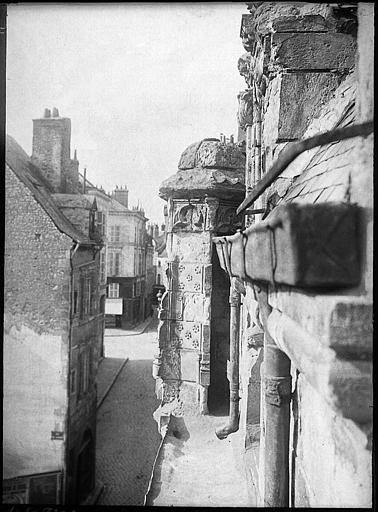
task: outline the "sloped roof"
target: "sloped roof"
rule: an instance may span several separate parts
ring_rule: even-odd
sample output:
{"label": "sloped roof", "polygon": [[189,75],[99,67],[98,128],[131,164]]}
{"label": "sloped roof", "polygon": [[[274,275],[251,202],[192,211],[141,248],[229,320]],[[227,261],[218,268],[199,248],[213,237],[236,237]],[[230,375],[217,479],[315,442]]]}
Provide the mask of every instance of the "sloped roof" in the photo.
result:
{"label": "sloped roof", "polygon": [[77,242],[82,244],[91,245],[95,243],[72,225],[72,224],[61,211],[52,196],[53,190],[38,168],[31,161],[27,154],[17,142],[11,136],[7,135],[6,142],[6,163],[20,180],[30,191],[33,196],[49,216],[59,230]]}

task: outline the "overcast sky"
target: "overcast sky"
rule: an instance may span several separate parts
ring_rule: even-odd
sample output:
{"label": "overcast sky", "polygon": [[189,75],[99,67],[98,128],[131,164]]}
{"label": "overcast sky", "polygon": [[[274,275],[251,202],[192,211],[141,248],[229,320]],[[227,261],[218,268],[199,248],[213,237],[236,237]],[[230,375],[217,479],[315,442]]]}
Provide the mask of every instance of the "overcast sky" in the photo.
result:
{"label": "overcast sky", "polygon": [[81,173],[86,166],[88,179],[109,192],[117,185],[128,185],[131,207],[140,201],[151,221],[162,223],[164,201],[158,198],[158,187],[163,180],[176,172],[180,155],[189,144],[207,137],[218,137],[221,132],[228,136],[236,131],[237,93],[246,87],[237,70],[237,60],[244,52],[239,35],[241,15],[248,13],[245,2],[228,3],[196,3],[34,4],[8,5],[7,74],[7,131],[31,155],[32,133],[32,119],[42,117],[45,108],[57,107],[61,116],[71,118],[72,128],[71,151],[77,147]]}

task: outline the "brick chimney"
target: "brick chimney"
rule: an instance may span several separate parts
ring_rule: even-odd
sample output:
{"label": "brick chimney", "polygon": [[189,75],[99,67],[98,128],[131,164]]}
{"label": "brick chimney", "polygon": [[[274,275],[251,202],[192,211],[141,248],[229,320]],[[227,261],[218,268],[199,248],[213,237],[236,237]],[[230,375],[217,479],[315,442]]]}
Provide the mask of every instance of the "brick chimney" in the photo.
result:
{"label": "brick chimney", "polygon": [[126,186],[118,188],[118,186],[116,186],[112,193],[112,198],[114,199],[127,208],[128,208],[128,192],[129,192]]}
{"label": "brick chimney", "polygon": [[71,120],[68,118],[60,117],[58,109],[54,107],[51,114],[50,109],[45,109],[43,118],[33,120],[33,127],[32,160],[41,170],[56,192],[63,193],[74,193],[79,191],[78,161],[75,154],[74,160],[70,159]]}

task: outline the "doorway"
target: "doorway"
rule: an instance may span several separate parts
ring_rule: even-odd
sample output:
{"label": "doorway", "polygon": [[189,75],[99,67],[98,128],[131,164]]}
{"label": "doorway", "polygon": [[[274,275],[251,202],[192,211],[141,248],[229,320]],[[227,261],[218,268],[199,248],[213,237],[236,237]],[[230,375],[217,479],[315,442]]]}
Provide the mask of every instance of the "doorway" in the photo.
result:
{"label": "doorway", "polygon": [[211,309],[210,362],[210,384],[208,392],[208,401],[209,413],[213,415],[227,415],[229,411],[229,382],[227,378],[227,360],[229,359],[230,341],[229,327],[230,317],[229,297],[230,281],[227,274],[221,268],[216,250],[214,250],[212,256],[212,286]]}

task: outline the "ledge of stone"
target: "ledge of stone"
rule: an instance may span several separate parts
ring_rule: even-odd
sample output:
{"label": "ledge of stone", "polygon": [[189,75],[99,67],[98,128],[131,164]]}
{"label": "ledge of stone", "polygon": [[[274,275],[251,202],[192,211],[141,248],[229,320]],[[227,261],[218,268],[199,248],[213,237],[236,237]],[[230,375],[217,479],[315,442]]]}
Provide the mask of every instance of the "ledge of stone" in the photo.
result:
{"label": "ledge of stone", "polygon": [[166,200],[169,198],[195,198],[207,196],[216,197],[222,199],[230,199],[241,202],[244,198],[245,194],[244,175],[244,169],[229,170],[225,169],[194,168],[186,170],[180,170],[174,175],[163,181],[159,190],[159,196]]}

